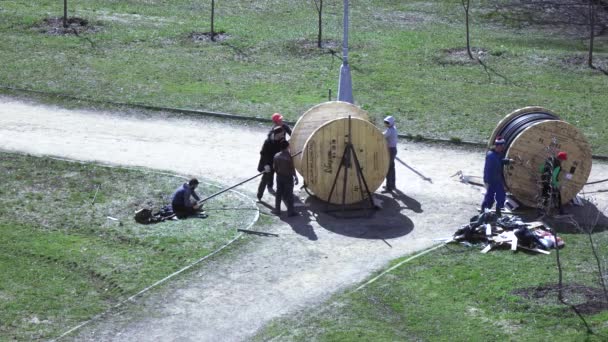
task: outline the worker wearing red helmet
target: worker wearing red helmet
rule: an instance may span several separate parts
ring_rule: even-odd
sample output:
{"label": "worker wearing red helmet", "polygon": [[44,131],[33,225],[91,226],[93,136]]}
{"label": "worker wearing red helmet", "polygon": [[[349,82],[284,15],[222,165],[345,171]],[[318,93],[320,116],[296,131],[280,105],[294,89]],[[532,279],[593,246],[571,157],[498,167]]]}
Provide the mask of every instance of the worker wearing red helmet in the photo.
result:
{"label": "worker wearing red helmet", "polygon": [[279,113],[276,113],[272,114],[271,119],[273,123],[273,128],[271,128],[271,133],[274,128],[278,126],[283,128],[283,129],[290,137],[292,132],[291,128],[287,124],[283,122],[283,116]]}
{"label": "worker wearing red helmet", "polygon": [[286,140],[286,134],[291,136],[292,130],[286,123],[283,122],[283,116],[279,113],[274,113],[271,117],[273,124],[273,126],[269,132],[260,153],[260,160],[258,166],[258,172],[264,172],[258,190],[257,197],[260,201],[266,188],[270,194],[275,194],[274,188],[274,181],[275,175],[273,167],[272,169],[274,155],[280,151],[280,144],[282,140]]}
{"label": "worker wearing red helmet", "polygon": [[274,179],[275,173],[273,167],[273,160],[275,155],[281,151],[281,142],[285,140],[285,130],[280,126],[274,126],[273,129],[264,142],[260,152],[260,157],[257,170],[263,173],[258,189],[257,195],[258,201],[262,199],[265,189],[267,189],[270,194],[276,194],[273,188],[274,184]]}
{"label": "worker wearing red helmet", "polygon": [[561,151],[556,154],[548,158],[540,168],[541,176],[542,192],[541,196],[542,200],[542,205],[539,209],[539,214],[544,216],[545,212],[552,206],[550,204],[558,209],[560,215],[564,214],[561,203],[562,200],[561,195],[560,175],[562,168],[562,163],[568,159],[567,152]]}

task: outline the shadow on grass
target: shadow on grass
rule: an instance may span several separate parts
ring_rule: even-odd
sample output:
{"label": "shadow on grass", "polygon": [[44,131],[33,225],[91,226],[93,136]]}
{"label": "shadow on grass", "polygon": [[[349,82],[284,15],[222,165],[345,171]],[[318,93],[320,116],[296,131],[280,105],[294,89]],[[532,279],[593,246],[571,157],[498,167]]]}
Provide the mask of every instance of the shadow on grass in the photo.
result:
{"label": "shadow on grass", "polygon": [[[608,303],[604,301],[604,293],[600,288],[590,287],[585,285],[574,283],[563,285],[562,289],[564,297],[576,307],[582,314],[593,315],[608,310]],[[559,305],[558,293],[560,292],[559,284],[546,284],[542,285],[518,289],[512,293],[537,304],[543,306],[548,304]],[[571,310],[567,307],[564,307],[563,310]]]}
{"label": "shadow on grass", "polygon": [[569,215],[563,216],[550,216],[543,219],[547,223],[558,232],[562,233],[581,234],[602,232],[608,230],[608,218],[601,209],[597,207],[595,202],[584,199],[582,200],[583,206],[567,205],[564,206],[564,210]]}

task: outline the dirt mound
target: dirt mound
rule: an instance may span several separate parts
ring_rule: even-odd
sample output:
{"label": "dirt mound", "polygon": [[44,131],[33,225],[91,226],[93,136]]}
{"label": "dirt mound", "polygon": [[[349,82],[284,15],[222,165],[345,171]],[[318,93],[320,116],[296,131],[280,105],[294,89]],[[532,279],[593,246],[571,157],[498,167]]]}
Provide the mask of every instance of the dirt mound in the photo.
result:
{"label": "dirt mound", "polygon": [[210,32],[191,32],[188,37],[193,41],[196,42],[210,42],[212,41],[217,42],[221,42],[226,40],[230,38],[230,36],[223,31],[213,32],[213,34]]}
{"label": "dirt mound", "polygon": [[[580,37],[586,37],[589,33],[589,2],[584,0],[549,1],[545,0],[537,1],[511,0],[513,1],[499,2],[494,5],[494,10],[487,15],[488,17],[499,18],[509,25],[520,28],[534,28],[563,36]],[[596,13],[595,32],[597,36],[604,35],[608,29],[608,6],[601,2],[596,8]]]}
{"label": "dirt mound", "polygon": [[[445,49],[441,50],[439,54],[435,59],[438,64],[446,65],[450,64],[453,65],[474,64],[478,64],[478,60],[469,58],[468,53],[466,47],[461,48],[455,48]],[[488,55],[489,51],[483,48],[471,47],[471,52],[473,57],[483,61]]]}
{"label": "dirt mound", "polygon": [[75,17],[71,17],[67,18],[65,27],[63,17],[53,17],[51,18],[46,18],[35,28],[39,30],[39,32],[51,35],[68,35],[73,34],[77,35],[83,33],[93,33],[99,31],[99,27],[93,26],[89,24],[88,20],[81,18]]}
{"label": "dirt mound", "polygon": [[321,48],[318,47],[318,39],[299,38],[285,42],[285,48],[288,53],[294,56],[305,57],[328,53],[334,54],[341,59],[341,53],[340,51],[342,43],[338,40],[326,39],[321,39]]}
{"label": "dirt mound", "polygon": [[[577,310],[583,314],[595,314],[603,311],[608,310],[608,303],[601,289],[591,287],[579,284],[564,284],[562,288],[564,299],[569,303],[573,304]],[[540,286],[520,289],[513,291],[514,294],[540,305],[555,304],[559,303],[558,297],[559,289],[559,284],[548,284]],[[564,306],[565,311],[570,309]]]}
{"label": "dirt mound", "polygon": [[[588,59],[588,55],[578,54],[580,55],[573,55],[565,57],[560,60],[561,64],[568,67],[587,67]],[[593,60],[593,65],[597,68],[604,71],[608,70],[608,57],[603,57],[600,55],[594,55]]]}

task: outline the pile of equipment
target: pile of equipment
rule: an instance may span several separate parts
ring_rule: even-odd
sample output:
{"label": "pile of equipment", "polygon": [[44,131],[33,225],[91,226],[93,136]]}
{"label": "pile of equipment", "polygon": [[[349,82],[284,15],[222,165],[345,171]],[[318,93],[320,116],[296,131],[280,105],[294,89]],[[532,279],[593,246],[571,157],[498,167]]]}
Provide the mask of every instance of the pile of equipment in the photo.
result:
{"label": "pile of equipment", "polygon": [[545,254],[550,254],[549,250],[555,248],[562,248],[565,244],[563,240],[555,234],[555,232],[543,222],[539,221],[525,223],[520,217],[513,215],[498,216],[493,212],[486,210],[479,215],[473,216],[468,224],[461,226],[447,242],[466,242],[469,244],[480,244],[484,246],[480,253],[488,253],[492,248],[505,247],[509,248],[513,251],[520,249]]}

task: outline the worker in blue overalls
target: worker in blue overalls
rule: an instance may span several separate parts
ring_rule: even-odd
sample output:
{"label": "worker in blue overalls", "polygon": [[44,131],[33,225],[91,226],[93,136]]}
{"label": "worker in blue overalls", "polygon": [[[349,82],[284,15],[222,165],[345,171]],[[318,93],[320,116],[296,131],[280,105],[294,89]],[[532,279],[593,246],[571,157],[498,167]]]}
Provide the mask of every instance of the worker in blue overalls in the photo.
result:
{"label": "worker in blue overalls", "polygon": [[496,212],[497,216],[500,216],[506,199],[506,195],[504,187],[504,180],[502,172],[504,165],[508,164],[510,160],[504,158],[505,140],[499,136],[495,140],[494,147],[487,152],[484,167],[484,176],[483,178],[486,191],[481,207],[482,212],[486,209],[491,209],[496,200]]}

